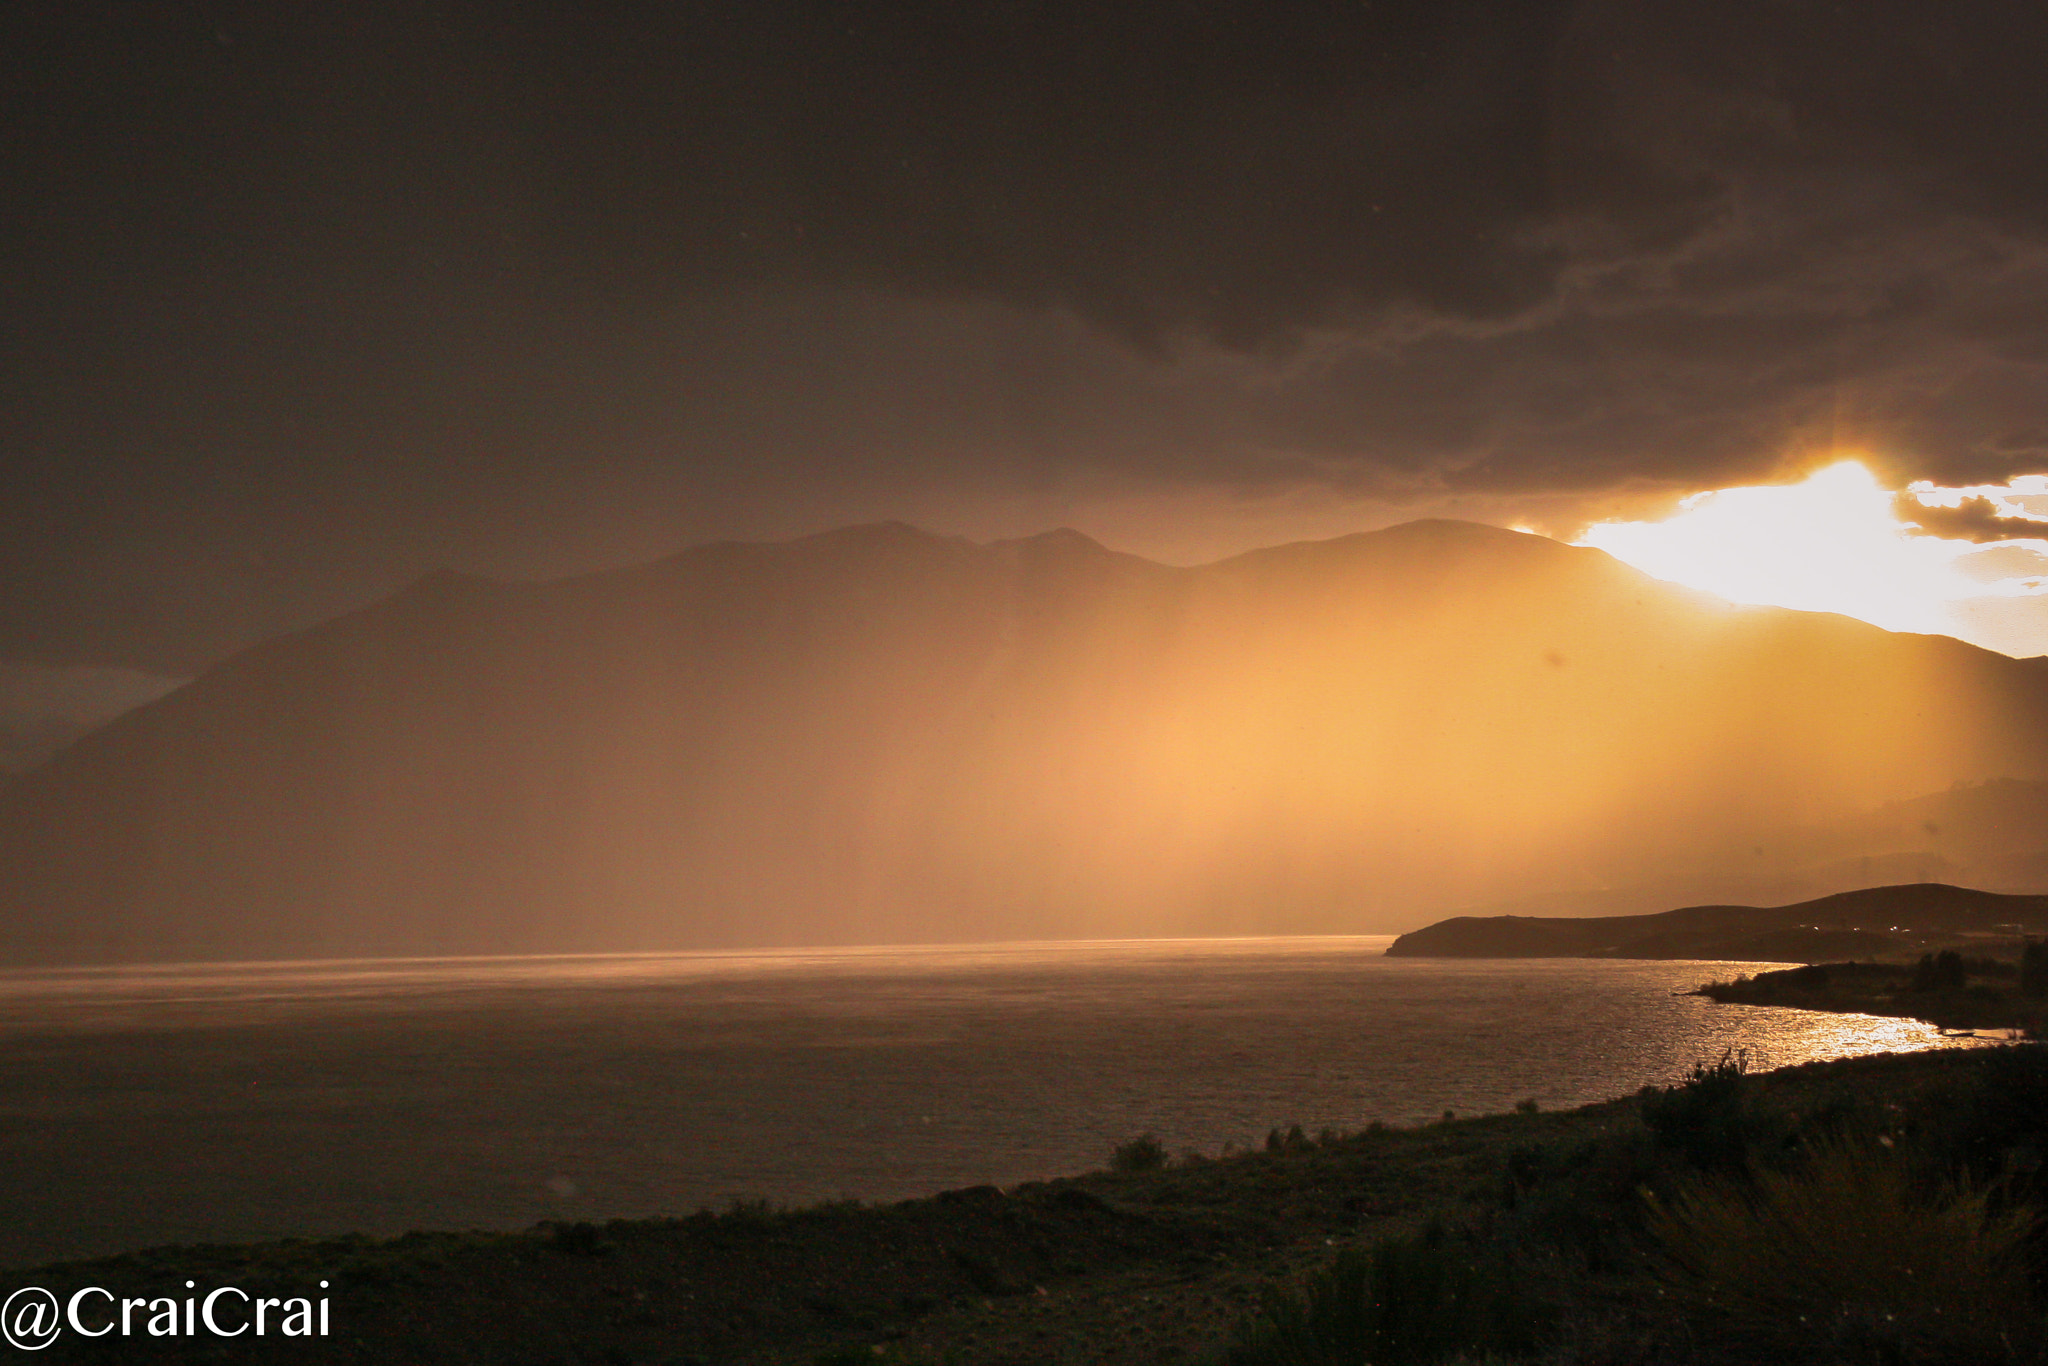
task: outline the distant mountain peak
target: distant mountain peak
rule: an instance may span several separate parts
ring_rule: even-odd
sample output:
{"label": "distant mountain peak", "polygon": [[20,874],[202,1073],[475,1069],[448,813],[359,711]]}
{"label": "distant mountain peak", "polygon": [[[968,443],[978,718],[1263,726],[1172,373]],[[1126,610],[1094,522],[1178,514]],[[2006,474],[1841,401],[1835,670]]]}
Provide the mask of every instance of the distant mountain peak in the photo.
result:
{"label": "distant mountain peak", "polygon": [[1061,527],[1024,537],[1001,539],[988,543],[987,550],[1019,561],[1037,563],[1102,563],[1112,561],[1137,561],[1142,558],[1110,549],[1087,535],[1071,528]]}
{"label": "distant mountain peak", "polygon": [[1570,546],[1547,537],[1475,522],[1432,517],[1320,540],[1301,541],[1254,550],[1220,561],[1216,567],[1236,571],[1309,571],[1329,565],[1392,565],[1414,563],[1445,568],[1476,562],[1514,565],[1603,563],[1636,574],[1599,550]]}
{"label": "distant mountain peak", "polygon": [[[1495,539],[1505,536],[1530,536],[1534,533],[1515,531],[1488,523],[1452,518],[1422,518],[1393,525],[1363,534],[1392,537],[1411,536],[1463,537],[1473,539]],[[1553,538],[1534,535],[1536,541],[1547,541]]]}
{"label": "distant mountain peak", "polygon": [[1025,537],[1002,539],[990,543],[990,548],[1020,547],[1075,553],[1106,555],[1115,553],[1084,533],[1069,527],[1059,527]]}
{"label": "distant mountain peak", "polygon": [[1427,518],[1398,524],[1362,534],[1363,539],[1382,547],[1417,544],[1439,549],[1466,548],[1498,551],[1526,556],[1549,556],[1561,558],[1611,558],[1601,551],[1573,545],[1537,533],[1518,531],[1487,523],[1445,518]]}

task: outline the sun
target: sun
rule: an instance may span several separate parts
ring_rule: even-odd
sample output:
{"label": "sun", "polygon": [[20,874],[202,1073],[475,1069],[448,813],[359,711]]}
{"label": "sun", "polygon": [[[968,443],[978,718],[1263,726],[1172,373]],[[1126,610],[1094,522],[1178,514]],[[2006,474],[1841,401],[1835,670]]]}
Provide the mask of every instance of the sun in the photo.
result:
{"label": "sun", "polygon": [[[1598,548],[1656,577],[1707,591],[1735,602],[1845,614],[1893,631],[1953,635],[2012,655],[2048,652],[2048,484],[2038,475],[2004,485],[1949,489],[1920,482],[1903,491],[1888,489],[1860,461],[1844,460],[1813,472],[1800,484],[1714,489],[1685,498],[1676,514],[1661,522],[1605,522],[1590,526],[1577,544]],[[1965,498],[1986,498],[2002,516],[2041,519],[2042,539],[2006,537],[1991,545],[1944,537],[1912,521],[1913,509],[1958,508]]]}

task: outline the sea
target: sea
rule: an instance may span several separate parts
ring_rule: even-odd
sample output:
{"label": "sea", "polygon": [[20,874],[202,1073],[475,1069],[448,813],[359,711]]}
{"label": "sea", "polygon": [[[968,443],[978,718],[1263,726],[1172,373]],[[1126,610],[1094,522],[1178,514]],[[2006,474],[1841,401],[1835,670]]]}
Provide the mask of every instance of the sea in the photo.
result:
{"label": "sea", "polygon": [[0,1266],[21,1267],[163,1245],[681,1215],[737,1202],[891,1201],[985,1182],[1003,1186],[1105,1167],[1115,1145],[1149,1132],[1172,1152],[1224,1153],[1296,1124],[1311,1133],[1506,1111],[1523,1101],[1568,1108],[1675,1081],[1734,1050],[1764,1069],[1841,1056],[1969,1045],[1916,1022],[1718,1004],[1685,993],[1701,983],[1781,964],[1387,958],[1387,936],[846,948],[799,951],[154,966],[0,972]]}

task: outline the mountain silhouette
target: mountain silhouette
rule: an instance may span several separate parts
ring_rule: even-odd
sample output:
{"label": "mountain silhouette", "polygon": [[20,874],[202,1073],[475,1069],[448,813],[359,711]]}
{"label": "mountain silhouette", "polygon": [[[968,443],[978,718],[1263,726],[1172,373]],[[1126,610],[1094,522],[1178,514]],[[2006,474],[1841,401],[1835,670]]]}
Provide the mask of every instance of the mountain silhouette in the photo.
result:
{"label": "mountain silhouette", "polygon": [[2038,934],[2048,929],[2048,896],[1995,894],[1936,882],[1867,888],[1780,907],[1697,905],[1652,915],[1583,918],[1455,917],[1400,936],[1386,951],[1392,956],[1465,957],[1593,957],[1781,961],[1809,961],[1822,957],[1897,955],[1917,951],[1924,942],[1999,931]]}
{"label": "mountain silhouette", "polygon": [[[711,544],[642,566],[542,584],[436,574],[367,609],[256,647],[74,744],[0,792],[0,921],[14,962],[561,951],[1164,934],[1390,931],[1464,905],[1651,881],[1709,858],[1963,784],[2048,776],[2048,661],[2008,659],[1941,637],[1892,634],[1843,617],[1732,605],[1648,578],[1599,552],[1469,523],[1428,521],[1179,569],[1112,551],[1071,530],[985,546],[896,524],[855,527],[781,544]],[[1830,857],[1889,852],[1865,841]]]}

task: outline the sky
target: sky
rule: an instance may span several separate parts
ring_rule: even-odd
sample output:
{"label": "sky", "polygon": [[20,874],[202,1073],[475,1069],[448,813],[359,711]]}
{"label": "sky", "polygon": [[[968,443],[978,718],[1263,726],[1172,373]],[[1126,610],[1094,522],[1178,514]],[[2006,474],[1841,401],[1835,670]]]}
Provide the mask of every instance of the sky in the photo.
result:
{"label": "sky", "polygon": [[[688,5],[9,0],[0,19],[0,629],[1,684],[53,706],[43,670],[141,696],[255,641],[366,603],[435,568],[542,578],[651,559],[706,540],[775,538],[883,518],[986,539],[1072,525],[1113,546],[1177,563],[1437,515],[1593,542],[1732,502],[1712,490],[1792,487],[1852,456],[1890,507],[1908,558],[2008,587],[1941,619],[2011,653],[2035,653],[2043,500],[2025,492],[2048,463],[2048,14],[2033,0],[1664,0],[1348,0],[1344,3],[710,0]],[[1867,602],[1883,579],[1817,530],[1808,555]],[[1771,514],[1794,540],[1839,508],[1796,500]]]}
{"label": "sky", "polygon": [[1848,615],[1895,632],[1949,635],[2016,658],[2048,654],[2048,475],[2019,476],[2004,484],[1945,489],[1920,480],[1894,492],[1863,461],[1845,458],[1790,483],[1703,491],[1684,498],[1672,515],[1654,521],[1603,520],[1587,527],[1579,543],[1600,549],[1656,577],[1709,591],[1731,601]]}

